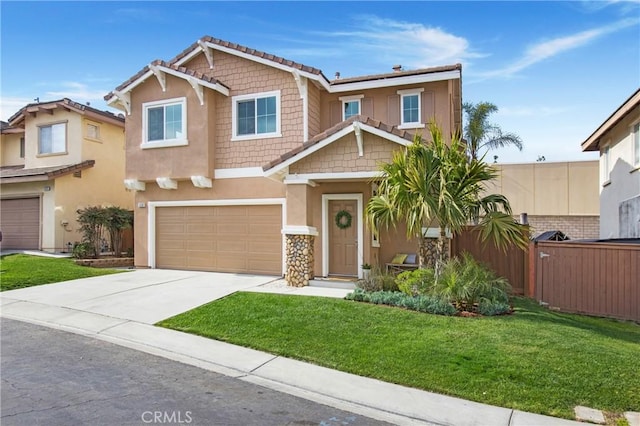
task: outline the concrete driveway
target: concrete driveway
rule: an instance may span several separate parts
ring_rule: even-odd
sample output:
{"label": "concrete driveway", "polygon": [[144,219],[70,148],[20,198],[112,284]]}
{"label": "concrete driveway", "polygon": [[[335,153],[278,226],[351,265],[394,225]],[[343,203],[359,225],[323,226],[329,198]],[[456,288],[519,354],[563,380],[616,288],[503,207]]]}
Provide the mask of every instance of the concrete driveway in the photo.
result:
{"label": "concrete driveway", "polygon": [[46,310],[47,306],[91,313],[148,324],[152,324],[238,291],[262,285],[275,280],[280,277],[206,272],[151,269],[140,269],[117,274],[87,278],[2,292],[0,297],[3,313],[9,313],[14,310],[23,312],[30,307],[40,310]]}

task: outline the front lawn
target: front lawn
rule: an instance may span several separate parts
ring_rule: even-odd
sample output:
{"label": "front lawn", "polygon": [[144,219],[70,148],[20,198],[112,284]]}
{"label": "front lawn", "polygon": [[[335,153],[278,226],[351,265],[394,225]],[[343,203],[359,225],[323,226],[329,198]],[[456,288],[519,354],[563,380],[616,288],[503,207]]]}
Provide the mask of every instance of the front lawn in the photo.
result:
{"label": "front lawn", "polygon": [[506,316],[471,318],[447,317],[337,299],[253,293],[238,293],[161,322],[160,326],[196,334],[376,379],[499,406],[560,417],[573,418],[573,406],[582,405],[617,414],[627,411],[640,411],[640,326],[611,320],[557,313],[541,308],[533,301],[522,298],[515,300],[515,314]]}
{"label": "front lawn", "polygon": [[92,268],[76,265],[72,259],[64,258],[53,258],[20,254],[13,254],[0,257],[0,291],[10,290],[57,282],[116,273],[126,272],[122,270]]}

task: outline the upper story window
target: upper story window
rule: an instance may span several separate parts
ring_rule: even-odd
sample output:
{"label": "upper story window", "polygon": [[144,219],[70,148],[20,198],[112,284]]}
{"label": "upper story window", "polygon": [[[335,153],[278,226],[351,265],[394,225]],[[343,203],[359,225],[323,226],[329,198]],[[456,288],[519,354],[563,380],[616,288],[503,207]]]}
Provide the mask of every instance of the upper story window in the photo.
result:
{"label": "upper story window", "polygon": [[25,158],[25,138],[23,137],[21,137],[19,143],[19,158]]}
{"label": "upper story window", "polygon": [[41,155],[66,153],[66,123],[59,123],[55,124],[38,126],[38,154]]}
{"label": "upper story window", "polygon": [[357,95],[353,96],[349,96],[339,97],[339,99],[342,103],[342,120],[345,120],[353,116],[360,115],[361,113],[361,101],[364,95]]}
{"label": "upper story window", "polygon": [[422,110],[421,93],[425,90],[421,88],[419,89],[400,90],[396,92],[400,95],[401,99],[400,105],[401,111],[400,110],[401,122],[399,128],[420,128],[424,127],[424,123],[421,122]]}
{"label": "upper story window", "polygon": [[633,160],[636,167],[640,166],[640,122],[632,125],[632,131],[633,145],[634,155]]}
{"label": "upper story window", "polygon": [[280,91],[275,91],[256,94],[235,96],[232,101],[233,105],[232,115],[233,135],[233,140],[251,139],[273,137],[280,137],[281,120],[280,107]]}
{"label": "upper story window", "polygon": [[188,145],[187,133],[186,98],[177,98],[173,99],[143,103],[143,137],[142,148],[155,148]]}
{"label": "upper story window", "polygon": [[86,128],[86,137],[90,139],[99,140],[100,140],[100,126],[97,124],[91,123],[87,123]]}

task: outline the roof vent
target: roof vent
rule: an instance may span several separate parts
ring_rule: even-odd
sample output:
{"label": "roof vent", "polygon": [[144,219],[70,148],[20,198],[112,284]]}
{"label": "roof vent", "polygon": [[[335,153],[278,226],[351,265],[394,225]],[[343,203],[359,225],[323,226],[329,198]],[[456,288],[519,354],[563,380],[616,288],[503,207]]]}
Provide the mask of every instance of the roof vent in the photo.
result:
{"label": "roof vent", "polygon": [[335,74],[335,79],[339,79],[340,77],[340,73],[338,70]]}
{"label": "roof vent", "polygon": [[392,68],[394,72],[398,72],[402,71],[402,65],[394,65]]}

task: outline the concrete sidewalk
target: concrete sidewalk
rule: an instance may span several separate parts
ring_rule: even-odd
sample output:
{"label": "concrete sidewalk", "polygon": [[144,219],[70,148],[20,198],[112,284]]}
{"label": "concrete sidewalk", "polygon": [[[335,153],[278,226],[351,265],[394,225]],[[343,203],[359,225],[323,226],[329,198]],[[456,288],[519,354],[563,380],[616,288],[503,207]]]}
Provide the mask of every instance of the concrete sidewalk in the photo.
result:
{"label": "concrete sidewalk", "polygon": [[156,322],[238,291],[258,291],[343,298],[350,290],[312,287],[294,289],[276,284],[273,277],[196,272],[192,271],[135,270],[130,272],[9,291],[0,294],[0,316],[42,325],[88,336],[196,366],[355,413],[399,425],[421,425],[428,424],[461,426],[482,425],[510,426],[585,425],[581,423],[468,401],[383,382],[184,333],[152,326]]}

